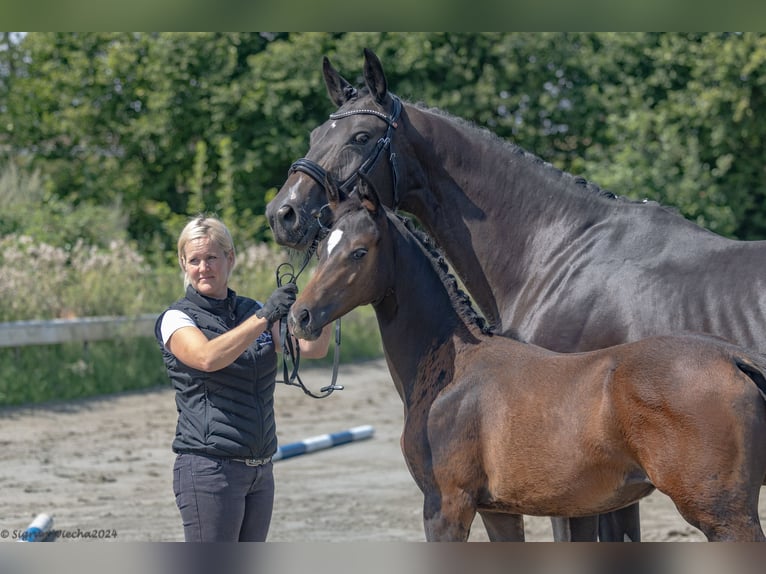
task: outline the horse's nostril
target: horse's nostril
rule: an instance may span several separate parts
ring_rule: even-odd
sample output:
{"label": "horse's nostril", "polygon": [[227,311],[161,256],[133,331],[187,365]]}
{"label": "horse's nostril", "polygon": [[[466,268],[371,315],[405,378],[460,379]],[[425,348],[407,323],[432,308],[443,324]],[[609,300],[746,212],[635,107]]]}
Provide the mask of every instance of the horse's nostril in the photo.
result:
{"label": "horse's nostril", "polygon": [[298,315],[298,324],[301,328],[305,329],[310,322],[311,318],[310,314],[308,310],[304,308],[305,309],[301,309]]}
{"label": "horse's nostril", "polygon": [[294,209],[288,204],[284,204],[286,205],[281,206],[277,212],[277,216],[283,224],[293,224],[296,220],[296,213]]}

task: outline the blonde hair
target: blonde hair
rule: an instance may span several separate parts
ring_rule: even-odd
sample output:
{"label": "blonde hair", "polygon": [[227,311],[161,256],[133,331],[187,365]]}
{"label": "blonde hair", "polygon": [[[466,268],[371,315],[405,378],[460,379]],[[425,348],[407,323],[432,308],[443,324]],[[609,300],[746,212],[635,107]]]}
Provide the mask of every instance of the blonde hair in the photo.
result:
{"label": "blonde hair", "polygon": [[227,257],[232,257],[233,262],[230,271],[233,270],[236,261],[234,244],[231,234],[225,224],[217,218],[200,214],[189,221],[181,232],[178,239],[177,246],[177,252],[179,265],[183,273],[184,281],[184,288],[188,287],[189,283],[189,279],[185,267],[185,246],[191,241],[205,238],[209,239],[222,250]]}

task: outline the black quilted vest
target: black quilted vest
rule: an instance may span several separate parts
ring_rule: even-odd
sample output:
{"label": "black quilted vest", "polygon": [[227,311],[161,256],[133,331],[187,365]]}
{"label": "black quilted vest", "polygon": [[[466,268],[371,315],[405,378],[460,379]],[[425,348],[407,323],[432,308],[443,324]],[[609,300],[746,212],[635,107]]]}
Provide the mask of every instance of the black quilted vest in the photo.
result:
{"label": "black quilted vest", "polygon": [[[238,358],[230,365],[220,370],[208,373],[191,368],[175,358],[162,344],[160,329],[163,313],[156,322],[155,334],[162,350],[163,358],[169,377],[175,388],[178,417],[175,438],[172,445],[174,452],[190,452],[225,457],[261,458],[273,455],[277,447],[273,403],[276,371],[278,361],[270,332],[265,332]],[[210,340],[239,324],[258,310],[261,306],[254,300],[238,296],[229,288],[227,299],[222,300],[207,298],[189,286],[186,295],[168,308],[185,312]]]}

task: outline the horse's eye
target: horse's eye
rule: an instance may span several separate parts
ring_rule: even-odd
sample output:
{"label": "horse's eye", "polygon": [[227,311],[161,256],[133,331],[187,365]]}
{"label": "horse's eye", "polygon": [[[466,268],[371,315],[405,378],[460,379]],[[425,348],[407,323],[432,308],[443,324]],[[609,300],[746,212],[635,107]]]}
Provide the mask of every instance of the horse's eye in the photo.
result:
{"label": "horse's eye", "polygon": [[370,139],[370,137],[368,133],[364,132],[360,132],[356,134],[355,134],[353,138],[353,142],[358,145],[363,145],[367,143]]}
{"label": "horse's eye", "polygon": [[352,258],[356,260],[362,259],[367,253],[367,249],[365,248],[360,248],[355,250],[352,254]]}

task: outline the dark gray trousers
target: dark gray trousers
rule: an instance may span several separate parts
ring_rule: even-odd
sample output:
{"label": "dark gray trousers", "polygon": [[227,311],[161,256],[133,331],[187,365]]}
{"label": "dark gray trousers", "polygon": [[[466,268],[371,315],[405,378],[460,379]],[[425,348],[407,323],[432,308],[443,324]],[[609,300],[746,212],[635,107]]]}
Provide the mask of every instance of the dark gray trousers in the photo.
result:
{"label": "dark gray trousers", "polygon": [[185,540],[189,542],[207,542],[266,541],[273,509],[274,493],[273,462],[254,467],[241,462],[210,456],[184,453],[177,455],[174,466],[173,489],[183,523]]}

